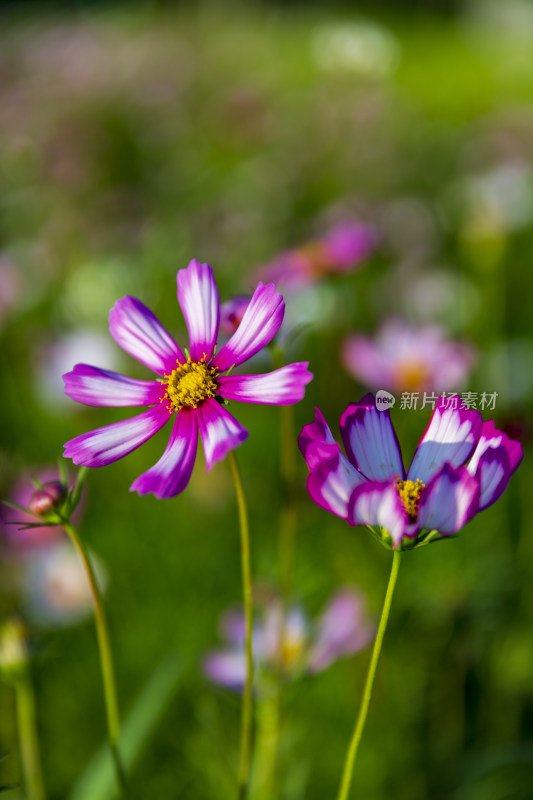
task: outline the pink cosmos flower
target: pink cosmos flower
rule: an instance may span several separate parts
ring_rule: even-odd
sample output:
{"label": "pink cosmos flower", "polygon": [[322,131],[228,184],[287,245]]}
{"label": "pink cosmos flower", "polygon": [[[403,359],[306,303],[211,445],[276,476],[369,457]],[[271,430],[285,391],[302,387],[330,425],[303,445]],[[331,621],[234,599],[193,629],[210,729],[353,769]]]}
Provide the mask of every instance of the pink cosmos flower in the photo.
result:
{"label": "pink cosmos flower", "polygon": [[494,427],[493,421],[483,422],[478,410],[460,408],[460,396],[440,397],[426,429],[420,441],[407,474],[404,469],[400,447],[387,410],[378,410],[374,396],[368,393],[359,403],[350,404],[341,417],[340,426],[347,457],[343,455],[319,409],[313,422],[303,427],[298,444],[309,468],[307,487],[311,498],[320,506],[344,519],[351,525],[369,525],[385,545],[407,549],[431,540],[455,534],[480,511],[484,510],[500,497],[522,459],[522,446]]}
{"label": "pink cosmos flower", "polygon": [[357,380],[373,389],[385,389],[392,392],[429,390],[437,392],[459,388],[467,377],[475,359],[474,350],[466,344],[448,341],[442,329],[436,325],[414,327],[401,320],[388,320],[373,338],[362,336],[349,336],[343,344],[341,357],[346,370]]}
{"label": "pink cosmos flower", "polygon": [[190,336],[190,351],[185,355],[151,311],[135,298],[127,296],[117,301],[110,313],[110,332],[115,341],[128,353],[154,371],[160,378],[150,381],[133,379],[114,372],[80,364],[64,376],[65,392],[76,401],[96,406],[149,406],[148,410],[134,417],[108,425],[77,437],[66,443],[64,455],[78,464],[93,467],[104,466],[126,456],[145,442],[173,418],[173,426],[168,445],[161,459],[150,469],[135,480],[130,489],[143,494],[152,493],[159,498],[173,497],[186,489],[196,459],[198,431],[202,441],[208,470],[247,438],[248,432],[222,404],[223,400],[270,404],[294,404],[303,398],[306,384],[313,378],[305,363],[293,363],[268,374],[256,375],[232,375],[231,370],[249,359],[272,340],[282,323],[284,312],[283,298],[272,285],[258,284],[237,331],[221,349],[216,352],[220,313],[218,290],[211,267],[192,259],[188,267],[177,273],[177,293]]}
{"label": "pink cosmos flower", "polygon": [[282,282],[286,288],[294,289],[311,284],[330,274],[350,272],[371,255],[375,248],[377,239],[375,231],[369,226],[362,223],[344,222],[333,227],[323,238],[284,252],[273,261],[262,268],[259,272],[260,278],[278,283]]}
{"label": "pink cosmos flower", "polygon": [[[365,619],[365,604],[362,595],[357,591],[347,588],[336,593],[330,600],[315,625],[311,625],[300,607],[294,607],[284,612],[278,599],[271,600],[266,607],[262,620],[256,625],[253,636],[253,647],[259,679],[265,674],[282,674],[287,677],[300,673],[316,673],[324,670],[337,660],[355,653],[364,648],[373,639],[374,629]],[[240,691],[244,685],[246,668],[244,645],[244,616],[241,612],[231,611],[224,614],[221,620],[221,633],[229,646],[225,649],[209,653],[204,662],[204,671],[213,682]]]}

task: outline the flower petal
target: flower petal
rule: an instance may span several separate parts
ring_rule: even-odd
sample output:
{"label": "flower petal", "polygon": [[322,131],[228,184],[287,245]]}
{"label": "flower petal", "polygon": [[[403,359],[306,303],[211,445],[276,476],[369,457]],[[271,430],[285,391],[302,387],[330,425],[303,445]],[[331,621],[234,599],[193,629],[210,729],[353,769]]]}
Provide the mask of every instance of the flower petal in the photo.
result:
{"label": "flower petal", "polygon": [[479,506],[480,488],[478,479],[470,475],[465,466],[454,467],[446,463],[433,478],[421,496],[418,514],[418,521],[420,528],[425,528],[429,530],[438,530],[443,536],[455,534],[477,513]]}
{"label": "flower petal", "polygon": [[342,437],[348,458],[368,479],[376,481],[385,481],[393,477],[404,477],[404,471],[400,448],[390,417],[390,411],[377,409],[374,396],[369,393],[358,403],[349,405],[341,417],[340,425]]}
{"label": "flower petal", "polygon": [[[363,475],[354,468],[341,452],[337,444],[314,444],[308,449],[309,459],[316,464],[307,478],[307,489],[313,501],[326,510],[348,521],[348,511],[350,498],[355,487],[367,482]],[[330,454],[326,458],[326,451]]]}
{"label": "flower petal", "polygon": [[186,269],[179,270],[177,275],[178,301],[185,317],[190,339],[190,352],[192,361],[200,361],[203,357],[207,360],[211,358],[217,338],[219,329],[220,307],[218,290],[212,269],[208,264],[199,262],[193,258]]}
{"label": "flower petal", "polygon": [[64,456],[72,459],[75,464],[91,467],[100,467],[111,463],[127,455],[146,441],[165,425],[169,418],[169,413],[166,407],[160,404],[134,417],[105,426],[72,439],[64,445],[65,449]]}
{"label": "flower petal", "polygon": [[170,498],[176,496],[184,490],[189,482],[196,458],[198,438],[197,418],[193,409],[183,408],[178,411],[169,442],[160,460],[152,467],[136,479],[129,490],[136,491],[141,495],[152,493],[159,499]]}
{"label": "flower petal", "polygon": [[148,381],[133,379],[115,372],[98,368],[85,364],[77,364],[72,371],[63,375],[65,386],[65,393],[75,401],[89,405],[98,406],[119,407],[152,405],[158,403],[162,393],[161,383],[154,381]]}
{"label": "flower petal", "polygon": [[218,379],[221,397],[242,402],[281,405],[289,405],[299,402],[304,397],[306,385],[311,381],[313,376],[308,370],[308,362],[290,364],[268,374],[254,375],[233,375],[223,376]]}
{"label": "flower petal", "polygon": [[476,476],[480,482],[481,489],[480,510],[487,508],[499,498],[509,483],[510,478],[521,462],[523,455],[522,447],[518,441],[512,440],[504,433],[495,428],[493,421],[488,421],[483,424],[481,436],[467,468],[470,474]]}
{"label": "flower petal", "polygon": [[241,444],[248,436],[248,431],[222,406],[216,400],[209,398],[202,402],[196,411],[198,418],[200,432],[205,454],[207,471],[211,469],[214,463],[224,458],[228,452]]}
{"label": "flower petal", "polygon": [[447,463],[454,467],[462,466],[471,455],[477,445],[482,429],[482,420],[480,412],[474,409],[452,408],[455,403],[460,404],[461,400],[459,396],[441,397],[437,403],[425,432],[420,440],[408,473],[408,479],[413,480],[420,479],[427,484],[439,471],[443,465]]}
{"label": "flower petal", "polygon": [[392,539],[394,546],[398,546],[404,536],[411,537],[416,534],[417,526],[410,522],[406,511],[399,494],[395,480],[383,482],[366,482],[355,488],[350,499],[347,518],[349,523],[353,525],[361,524],[362,525],[379,526],[387,530]]}
{"label": "flower petal", "polygon": [[220,371],[224,371],[249,359],[269,343],[278,331],[283,320],[285,307],[282,295],[276,291],[274,284],[264,286],[260,281],[244,314],[241,322],[236,332],[214,357],[213,363]]}
{"label": "flower petal", "polygon": [[130,296],[126,296],[117,301],[111,310],[109,317],[110,333],[117,343],[128,353],[142,363],[160,375],[171,372],[177,361],[184,363],[186,359],[173,339],[151,311],[137,299]]}
{"label": "flower petal", "polygon": [[322,671],[335,661],[343,656],[353,654],[367,645],[371,641],[375,629],[364,620],[364,598],[360,593],[350,589],[346,589],[336,593],[332,598],[322,614],[318,624],[317,634],[309,653],[308,661],[309,671],[314,672]]}
{"label": "flower petal", "polygon": [[246,664],[244,652],[218,651],[211,654],[206,657],[203,664],[203,668],[205,673],[210,680],[218,684],[234,690],[239,690],[244,686],[246,675]]}
{"label": "flower petal", "polygon": [[328,460],[335,456],[340,450],[323,415],[319,409],[315,406],[315,420],[311,423],[307,424],[303,427],[298,439],[298,446],[307,463],[308,468],[311,470],[315,469],[324,459]]}

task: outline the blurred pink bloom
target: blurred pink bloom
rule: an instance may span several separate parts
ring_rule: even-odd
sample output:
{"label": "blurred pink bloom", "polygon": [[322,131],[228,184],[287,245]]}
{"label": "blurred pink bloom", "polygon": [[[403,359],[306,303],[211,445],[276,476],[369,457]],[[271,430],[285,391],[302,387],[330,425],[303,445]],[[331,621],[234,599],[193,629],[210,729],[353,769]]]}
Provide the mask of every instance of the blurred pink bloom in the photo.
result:
{"label": "blurred pink bloom", "polygon": [[224,333],[230,336],[234,334],[239,326],[244,316],[246,310],[252,297],[248,295],[236,295],[228,301],[220,305],[220,330]]}
{"label": "blurred pink bloom", "polygon": [[285,288],[291,289],[311,284],[329,275],[353,271],[374,252],[377,242],[377,237],[374,229],[363,223],[344,222],[335,226],[322,238],[302,246],[283,252],[274,260],[260,269],[257,276],[261,279],[283,284]]}
{"label": "blurred pink bloom", "polygon": [[[340,658],[354,654],[368,645],[374,635],[374,629],[365,619],[365,604],[360,592],[347,588],[333,595],[314,626],[310,624],[300,607],[293,607],[284,612],[279,599],[271,600],[266,606],[261,621],[256,625],[253,636],[253,648],[256,661],[256,674],[282,674],[287,677],[302,673],[313,673],[322,671]],[[225,612],[221,619],[221,634],[228,644],[227,648],[211,652],[204,661],[204,671],[213,682],[240,691],[244,685],[246,670],[244,643],[244,616],[240,611]]]}
{"label": "blurred pink bloom", "polygon": [[383,389],[394,392],[409,391],[455,391],[463,384],[475,361],[475,351],[467,344],[447,340],[443,330],[437,326],[414,327],[400,320],[389,320],[384,323],[374,338],[356,335],[347,337],[342,347],[341,358],[346,369],[356,380],[374,390]]}

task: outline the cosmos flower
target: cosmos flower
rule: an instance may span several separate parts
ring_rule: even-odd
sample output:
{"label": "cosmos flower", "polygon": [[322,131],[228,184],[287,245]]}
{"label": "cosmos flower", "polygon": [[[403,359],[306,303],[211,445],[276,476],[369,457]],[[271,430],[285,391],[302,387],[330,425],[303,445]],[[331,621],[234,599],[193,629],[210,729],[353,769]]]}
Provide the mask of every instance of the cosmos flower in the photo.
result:
{"label": "cosmos flower", "polygon": [[308,493],[317,504],[346,520],[349,524],[370,526],[383,543],[394,548],[408,549],[431,540],[455,534],[480,511],[484,510],[500,497],[522,458],[522,446],[494,427],[493,421],[483,422],[478,410],[460,408],[460,396],[440,397],[406,475],[399,444],[387,410],[378,410],[374,396],[368,393],[359,403],[349,405],[341,417],[340,426],[347,457],[343,455],[319,409],[313,422],[303,427],[299,440],[299,446],[310,471],[307,481]]}
{"label": "cosmos flower", "polygon": [[465,344],[448,341],[440,327],[433,325],[414,327],[401,320],[389,320],[383,325],[374,338],[356,335],[347,337],[342,347],[341,358],[348,373],[357,380],[372,389],[385,389],[392,392],[431,390],[435,392],[448,391],[460,388],[468,375],[475,358],[473,349]]}
{"label": "cosmos flower", "polygon": [[[262,675],[281,675],[288,677],[304,673],[316,673],[324,670],[337,660],[355,653],[364,648],[372,639],[375,629],[365,620],[365,604],[360,592],[347,588],[338,592],[332,597],[315,624],[311,624],[300,607],[293,607],[284,612],[279,599],[273,598],[266,606],[261,621],[256,625],[253,636],[253,646],[259,683]],[[240,611],[225,612],[221,620],[221,634],[228,644],[228,648],[208,654],[204,662],[204,671],[213,682],[237,690],[242,689],[245,679],[244,616]]]}
{"label": "cosmos flower", "polygon": [[293,363],[267,374],[255,375],[229,375],[233,368],[248,360],[271,341],[282,323],[284,312],[283,298],[272,285],[258,284],[237,331],[219,351],[215,347],[219,330],[220,308],[218,292],[211,267],[193,259],[186,269],[178,271],[177,280],[178,301],[183,311],[190,338],[190,351],[185,355],[151,311],[137,299],[127,296],[117,301],[110,313],[110,332],[115,341],[128,353],[154,371],[160,378],[150,381],[138,380],[81,363],[64,376],[66,394],[76,401],[96,406],[150,406],[143,413],[84,434],[66,443],[65,455],[77,464],[94,467],[107,465],[129,454],[150,438],[173,417],[173,427],[166,450],[158,462],[134,481],[131,488],[141,494],[152,493],[160,499],[175,496],[187,487],[195,461],[199,431],[203,446],[208,470],[247,438],[248,432],[221,403],[225,400],[269,404],[294,404],[303,398],[306,384],[313,378],[305,363]]}
{"label": "cosmos flower", "polygon": [[276,259],[259,270],[259,275],[262,279],[280,283],[287,289],[295,289],[314,283],[328,275],[349,272],[357,267],[372,254],[376,246],[376,233],[371,227],[362,223],[345,222],[334,226],[323,238],[281,253]]}

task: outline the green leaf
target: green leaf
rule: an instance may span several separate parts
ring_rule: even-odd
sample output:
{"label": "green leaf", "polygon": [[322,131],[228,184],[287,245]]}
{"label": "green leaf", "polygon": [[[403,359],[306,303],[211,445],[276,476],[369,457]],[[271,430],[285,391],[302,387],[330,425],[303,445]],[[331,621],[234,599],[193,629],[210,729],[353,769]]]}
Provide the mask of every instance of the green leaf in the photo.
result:
{"label": "green leaf", "polygon": [[[182,666],[177,654],[171,654],[158,666],[139,695],[122,726],[119,748],[126,775],[129,776],[143,748],[154,731],[163,712],[175,691],[182,672]],[[108,746],[104,744],[89,763],[75,784],[67,800],[113,800],[115,793],[115,776]]]}

